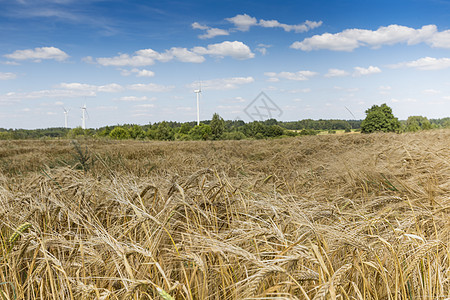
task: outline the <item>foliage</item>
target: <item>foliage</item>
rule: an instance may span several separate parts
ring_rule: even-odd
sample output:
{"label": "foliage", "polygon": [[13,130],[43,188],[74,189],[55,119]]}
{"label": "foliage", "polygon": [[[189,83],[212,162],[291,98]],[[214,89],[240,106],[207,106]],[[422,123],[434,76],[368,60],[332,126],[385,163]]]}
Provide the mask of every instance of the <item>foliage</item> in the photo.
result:
{"label": "foliage", "polygon": [[74,128],[70,130],[67,134],[67,137],[71,139],[78,138],[86,135],[86,131],[79,126],[79,127]]}
{"label": "foliage", "polygon": [[128,130],[120,126],[116,126],[109,134],[109,138],[110,137],[113,139],[117,139],[121,140],[130,138],[130,134]]}
{"label": "foliage", "polygon": [[0,140],[6,140],[13,139],[13,137],[11,133],[3,131],[0,131]]}
{"label": "foliage", "polygon": [[89,151],[87,146],[85,146],[84,152],[81,147],[81,146],[77,141],[73,140],[72,143],[73,146],[75,151],[74,150],[73,157],[76,159],[77,163],[77,167],[85,171],[87,171],[93,167],[96,160],[94,156]]}
{"label": "foliage", "polygon": [[[35,129],[31,130],[19,129],[6,129],[0,128],[0,140],[35,139],[61,139],[66,138],[70,139],[91,138],[167,140],[195,140],[212,139],[216,140],[239,139],[259,139],[276,138],[285,136],[314,135],[321,131],[327,131],[331,133],[337,130],[343,130],[347,132],[355,131],[367,132],[360,129],[363,120],[325,120],[321,119],[317,120],[307,119],[296,121],[279,121],[275,119],[270,119],[263,121],[254,121],[246,123],[242,120],[224,120],[216,112],[210,120],[205,120],[201,123],[210,127],[210,133],[208,127],[193,129],[197,123],[193,121],[184,123],[171,121],[164,121],[146,125],[128,124],[113,126],[106,126],[96,129],[83,129],[78,127],[72,129],[60,128]],[[389,128],[397,128],[393,131],[412,131],[441,128],[450,128],[450,118],[434,119],[429,119],[419,116],[413,116],[401,122],[401,128],[395,126],[397,119],[392,116],[392,111],[384,104],[385,108],[393,123],[386,122],[386,114],[372,111],[372,108],[367,111],[371,114],[364,121],[365,130],[384,131],[390,130],[380,128],[386,125]],[[375,105],[379,110],[383,110],[383,105],[379,107]],[[379,120],[384,120],[380,124]]]}
{"label": "foliage", "polygon": [[302,130],[301,130],[299,134],[302,135],[316,135],[320,132],[312,129],[304,129]]}
{"label": "foliage", "polygon": [[212,138],[212,130],[210,125],[206,125],[202,123],[199,125],[197,125],[192,128],[189,132],[189,136],[194,140],[208,140]]}
{"label": "foliage", "polygon": [[216,113],[214,113],[210,125],[211,129],[212,139],[217,140],[221,138],[225,130],[225,123],[223,119]]}
{"label": "foliage", "polygon": [[144,139],[146,135],[144,130],[143,130],[141,126],[137,125],[132,125],[128,130],[129,134],[132,139]]}
{"label": "foliage", "polygon": [[172,127],[170,127],[169,123],[164,121],[158,125],[158,126],[155,132],[155,139],[160,140],[174,140],[174,131]]}
{"label": "foliage", "polygon": [[390,107],[385,104],[379,105],[374,105],[366,111],[366,117],[363,121],[361,125],[361,133],[384,132],[399,132],[400,128],[400,123],[397,118],[395,118]]}
{"label": "foliage", "polygon": [[420,116],[410,116],[406,121],[406,126],[405,131],[414,132],[418,131],[419,130],[428,130],[432,128],[432,126],[430,122],[426,117]]}

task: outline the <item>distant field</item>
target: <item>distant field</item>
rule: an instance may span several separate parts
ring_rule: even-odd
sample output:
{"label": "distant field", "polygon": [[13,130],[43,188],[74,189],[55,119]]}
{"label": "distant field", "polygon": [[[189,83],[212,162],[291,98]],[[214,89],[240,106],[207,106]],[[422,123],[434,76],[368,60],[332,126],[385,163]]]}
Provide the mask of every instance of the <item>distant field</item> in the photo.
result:
{"label": "distant field", "polygon": [[70,140],[0,141],[0,221],[2,242],[0,246],[0,296],[4,299],[444,299],[450,296],[450,130],[433,130],[407,134],[335,134],[268,140],[185,142],[125,141]]}

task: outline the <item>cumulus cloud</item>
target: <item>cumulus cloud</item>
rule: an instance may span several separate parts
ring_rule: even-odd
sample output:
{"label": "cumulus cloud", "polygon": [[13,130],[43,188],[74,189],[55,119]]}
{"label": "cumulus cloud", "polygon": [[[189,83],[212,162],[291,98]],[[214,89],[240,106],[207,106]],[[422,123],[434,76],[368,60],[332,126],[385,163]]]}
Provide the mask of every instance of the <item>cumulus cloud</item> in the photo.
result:
{"label": "cumulus cloud", "polygon": [[405,67],[410,68],[416,68],[420,70],[436,70],[445,69],[450,67],[450,58],[439,58],[425,57],[414,61],[404,62],[388,66],[394,68],[401,68]]}
{"label": "cumulus cloud", "polygon": [[[235,89],[239,87],[241,85],[248,84],[254,82],[254,78],[250,76],[248,77],[238,77],[226,78],[214,79],[203,81],[201,82],[202,88],[202,90],[226,90]],[[197,89],[198,87],[198,82],[195,82],[187,86],[192,89]]]}
{"label": "cumulus cloud", "polygon": [[274,72],[265,72],[264,75],[270,77],[268,81],[274,82],[278,81],[280,79],[285,79],[297,81],[303,81],[308,80],[312,77],[317,75],[319,73],[305,70],[307,71],[289,72],[282,72],[278,73]]}
{"label": "cumulus cloud", "polygon": [[229,32],[226,30],[217,28],[213,28],[203,25],[199,24],[198,22],[194,22],[192,25],[192,28],[197,29],[203,30],[207,31],[203,34],[198,36],[200,39],[205,39],[212,38],[218,36],[224,36],[229,35]]}
{"label": "cumulus cloud", "polygon": [[224,19],[226,20],[233,24],[238,30],[243,31],[248,31],[250,27],[256,25],[257,23],[257,19],[246,14],[239,14],[234,17]]}
{"label": "cumulus cloud", "polygon": [[22,50],[17,50],[13,53],[4,55],[4,57],[11,59],[18,60],[33,60],[38,63],[44,59],[49,60],[47,59],[52,59],[58,61],[62,61],[70,57],[65,52],[57,48],[53,47],[43,47],[39,48]]}
{"label": "cumulus cloud", "polygon": [[229,56],[235,59],[241,60],[253,58],[255,55],[251,51],[249,47],[243,43],[239,41],[234,41],[232,42],[228,41],[223,42],[215,44],[211,44],[206,47],[195,47],[191,50],[194,52],[203,55],[209,55],[213,56],[222,57]]}
{"label": "cumulus cloud", "polygon": [[[120,54],[114,57],[103,57],[94,59],[91,57],[86,57],[82,60],[89,63],[94,61],[103,66],[107,66],[126,67],[124,66],[139,67],[153,65],[156,61],[163,62],[167,62],[173,60],[177,60],[182,62],[197,63],[201,63],[205,61],[204,55],[208,55],[221,57],[229,56],[236,59],[244,59],[253,58],[254,56],[249,47],[243,43],[238,41],[226,41],[224,42],[215,44],[211,44],[206,47],[195,47],[189,50],[187,48],[173,47],[160,53],[152,49],[144,49],[136,51],[133,55],[125,54]],[[150,73],[146,72],[148,76]]]}
{"label": "cumulus cloud", "polygon": [[381,73],[381,69],[377,67],[371,66],[367,67],[369,68],[357,67],[354,68],[353,76],[356,77],[364,76],[372,74]]}
{"label": "cumulus cloud", "polygon": [[328,70],[327,74],[323,75],[328,78],[337,77],[341,77],[348,76],[349,74],[346,70],[335,69],[332,68]]}
{"label": "cumulus cloud", "polygon": [[237,30],[244,31],[248,31],[251,26],[258,26],[268,28],[281,28],[288,32],[293,31],[298,33],[301,32],[305,32],[318,27],[322,25],[322,21],[310,21],[308,20],[300,24],[292,25],[282,23],[277,20],[268,20],[260,19],[259,21],[254,17],[252,17],[246,14],[239,14],[233,17],[224,19],[231,23],[235,26]]}
{"label": "cumulus cloud", "polygon": [[[174,86],[165,86],[152,83],[146,84],[135,84],[124,86],[114,83],[103,85],[94,85],[74,82],[72,83],[61,83],[55,86],[54,89],[49,89],[29,92],[21,93],[11,92],[1,95],[0,96],[0,101],[19,101],[25,99],[56,98],[93,97],[97,95],[97,93],[119,93],[128,90],[148,92],[163,92],[172,90]],[[139,101],[154,100],[157,98],[139,97],[129,96],[120,98],[118,99],[122,101]]]}
{"label": "cumulus cloud", "polygon": [[261,19],[258,24],[260,26],[268,28],[281,28],[283,29],[287,32],[293,31],[297,33],[305,32],[318,27],[322,25],[322,21],[317,22],[308,20],[301,24],[293,25],[283,24],[276,20],[265,20]]}
{"label": "cumulus cloud", "polygon": [[412,45],[420,43],[426,43],[433,47],[446,48],[450,48],[450,30],[438,32],[436,25],[427,25],[417,29],[394,24],[386,27],[380,27],[376,30],[354,29],[348,29],[334,34],[328,33],[317,35],[307,38],[302,41],[297,41],[292,44],[291,48],[307,51],[324,49],[338,51],[351,51],[359,47],[365,46],[367,47],[378,48],[384,45],[392,45],[400,43],[405,43],[408,45]]}
{"label": "cumulus cloud", "polygon": [[0,80],[9,80],[14,79],[18,76],[16,74],[9,72],[5,72],[7,73],[0,72]]}
{"label": "cumulus cloud", "polygon": [[[152,65],[157,61],[163,62],[167,62],[175,59],[179,61],[184,62],[200,63],[204,61],[204,57],[193,52],[185,48],[174,47],[164,52],[160,53],[152,49],[144,49],[136,51],[131,57],[129,54],[120,54],[114,57],[109,57],[97,58],[96,61],[99,64],[105,66],[132,66],[136,67]],[[88,62],[92,60],[88,57],[83,60]]]}
{"label": "cumulus cloud", "polygon": [[89,91],[90,92],[103,92],[114,93],[123,91],[124,89],[121,85],[114,83],[109,84],[105,85],[94,85],[78,83],[62,83],[57,86],[57,88],[59,88],[69,90]]}
{"label": "cumulus cloud", "polygon": [[152,71],[144,69],[142,69],[132,68],[134,69],[128,70],[121,70],[121,74],[124,76],[128,76],[134,73],[136,74],[136,77],[152,77],[156,74]]}
{"label": "cumulus cloud", "polygon": [[173,86],[166,86],[153,83],[149,83],[147,84],[135,84],[129,85],[128,84],[127,89],[136,91],[153,92],[166,92],[171,90],[175,87]]}

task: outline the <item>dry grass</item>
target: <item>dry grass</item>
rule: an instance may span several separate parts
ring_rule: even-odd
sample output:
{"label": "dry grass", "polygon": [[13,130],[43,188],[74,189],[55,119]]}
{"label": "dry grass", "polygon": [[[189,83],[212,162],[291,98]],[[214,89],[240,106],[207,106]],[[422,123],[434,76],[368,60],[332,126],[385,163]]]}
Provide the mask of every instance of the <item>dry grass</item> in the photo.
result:
{"label": "dry grass", "polygon": [[450,236],[450,131],[443,130],[399,135],[389,134],[321,136],[264,141],[192,142],[132,142],[84,141],[79,143],[88,147],[96,163],[88,170],[78,170],[71,141],[0,141],[0,296],[4,299],[443,299],[450,296],[450,265],[449,258]]}

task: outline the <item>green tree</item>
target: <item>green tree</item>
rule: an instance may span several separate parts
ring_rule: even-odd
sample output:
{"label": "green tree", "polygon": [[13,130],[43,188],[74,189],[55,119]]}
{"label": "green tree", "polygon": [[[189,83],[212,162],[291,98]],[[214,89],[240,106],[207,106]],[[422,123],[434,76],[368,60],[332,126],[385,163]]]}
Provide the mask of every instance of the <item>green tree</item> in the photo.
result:
{"label": "green tree", "polygon": [[212,133],[211,126],[201,123],[200,125],[197,125],[192,128],[189,132],[189,136],[194,140],[207,140],[212,138]]}
{"label": "green tree", "polygon": [[5,140],[12,139],[12,135],[8,132],[0,131],[0,140]]}
{"label": "green tree", "polygon": [[221,138],[225,130],[225,121],[216,113],[214,113],[210,125],[213,139],[216,140]]}
{"label": "green tree", "polygon": [[80,126],[77,127],[72,129],[67,133],[67,137],[70,138],[75,138],[81,136],[85,136],[86,134],[86,130],[82,129],[82,127]]}
{"label": "green tree", "polygon": [[129,139],[130,137],[129,131],[126,129],[120,126],[116,126],[110,133],[109,136],[114,139],[121,139],[119,140],[125,139]]}
{"label": "green tree", "polygon": [[393,114],[391,108],[385,104],[379,105],[374,105],[366,111],[366,117],[361,124],[361,133],[384,132],[398,132],[400,128],[400,123],[397,118]]}
{"label": "green tree", "polygon": [[426,130],[431,129],[431,124],[429,120],[425,117],[421,116],[409,116],[406,122],[406,129],[404,130],[414,132],[420,130]]}
{"label": "green tree", "polygon": [[173,128],[171,128],[168,122],[164,121],[163,120],[158,126],[155,132],[155,138],[158,140],[174,140],[174,132]]}
{"label": "green tree", "polygon": [[179,131],[180,134],[188,134],[192,127],[187,123],[183,123],[180,128]]}
{"label": "green tree", "polygon": [[145,138],[145,133],[141,126],[137,125],[134,125],[128,129],[130,137],[134,139],[141,139]]}

